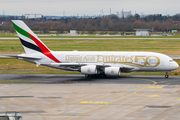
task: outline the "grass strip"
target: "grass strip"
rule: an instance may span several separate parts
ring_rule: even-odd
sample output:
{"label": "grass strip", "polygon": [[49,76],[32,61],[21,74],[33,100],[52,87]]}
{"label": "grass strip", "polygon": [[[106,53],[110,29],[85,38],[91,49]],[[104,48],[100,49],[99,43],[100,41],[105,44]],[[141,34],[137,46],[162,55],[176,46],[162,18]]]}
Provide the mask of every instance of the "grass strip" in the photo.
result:
{"label": "grass strip", "polygon": [[[0,71],[0,74],[82,74],[79,72],[68,72],[64,71],[66,72],[52,71]],[[133,72],[131,73],[122,73],[119,75],[165,75],[165,72]],[[173,75],[179,75],[177,74],[170,74]]]}
{"label": "grass strip", "polygon": [[[105,39],[101,40],[82,40],[76,39],[78,40],[42,40],[48,47],[50,49],[56,51],[71,51],[75,50],[82,51],[145,51],[143,52],[148,51],[162,53],[168,55],[179,55],[180,53],[180,49],[179,45],[180,43],[180,39],[178,40],[169,39],[165,40],[157,40],[159,39],[151,40],[147,40],[145,39],[141,40],[135,39],[137,40],[127,40],[123,39],[121,40],[109,40]],[[5,54],[12,53],[16,53],[16,54],[20,53],[24,53],[24,50],[19,40],[0,40],[0,53],[7,53]]]}
{"label": "grass strip", "polygon": [[165,75],[165,72],[133,72],[131,73],[122,73],[119,75]]}
{"label": "grass strip", "polygon": [[42,83],[44,82],[39,82],[27,81],[0,81],[0,83]]}
{"label": "grass strip", "polygon": [[60,36],[56,35],[58,36],[37,36],[40,38],[180,38],[180,35],[165,36],[118,36],[114,35],[106,36],[107,35],[103,36],[104,35],[100,36],[93,35],[85,36],[81,35],[83,36]]}
{"label": "grass strip", "polygon": [[[90,34],[85,35],[81,35],[80,37],[80,35],[76,36],[65,36],[59,35],[51,36],[51,34],[38,34],[36,35],[40,38],[180,38],[180,35],[176,35],[164,36],[135,36],[119,35],[98,35],[92,34],[88,35]],[[10,37],[18,37],[17,34],[0,34],[0,37],[5,37],[3,38]]]}
{"label": "grass strip", "polygon": [[66,72],[52,71],[0,71],[0,74],[7,74],[5,73],[10,74],[82,74],[79,72],[72,72],[64,71]]}

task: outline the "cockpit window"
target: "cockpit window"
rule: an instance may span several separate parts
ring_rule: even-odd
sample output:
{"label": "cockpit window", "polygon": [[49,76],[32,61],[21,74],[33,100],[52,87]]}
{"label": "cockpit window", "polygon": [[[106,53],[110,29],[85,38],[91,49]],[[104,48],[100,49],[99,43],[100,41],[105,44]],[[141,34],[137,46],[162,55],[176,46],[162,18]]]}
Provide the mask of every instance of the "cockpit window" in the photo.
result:
{"label": "cockpit window", "polygon": [[173,60],[169,60],[169,62],[173,62]]}

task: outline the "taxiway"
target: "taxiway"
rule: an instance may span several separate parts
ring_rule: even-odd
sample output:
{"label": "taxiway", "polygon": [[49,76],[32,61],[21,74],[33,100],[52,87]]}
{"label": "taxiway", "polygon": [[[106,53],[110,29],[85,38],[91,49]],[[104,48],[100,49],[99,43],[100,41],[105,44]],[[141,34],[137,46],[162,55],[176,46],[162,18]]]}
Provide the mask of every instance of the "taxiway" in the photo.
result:
{"label": "taxiway", "polygon": [[137,76],[139,75],[129,76],[112,77],[102,78],[86,78],[82,75],[71,75],[49,74],[0,74],[0,81],[38,81],[44,83],[32,84],[0,84],[0,113],[4,113],[8,111],[14,111],[18,112],[22,115],[24,120],[33,120],[31,119],[40,120],[58,120],[56,119],[65,120],[128,120],[157,120],[161,119],[170,120],[180,120],[180,99],[179,95],[180,87],[180,76],[171,76],[167,79],[164,78],[164,76]]}

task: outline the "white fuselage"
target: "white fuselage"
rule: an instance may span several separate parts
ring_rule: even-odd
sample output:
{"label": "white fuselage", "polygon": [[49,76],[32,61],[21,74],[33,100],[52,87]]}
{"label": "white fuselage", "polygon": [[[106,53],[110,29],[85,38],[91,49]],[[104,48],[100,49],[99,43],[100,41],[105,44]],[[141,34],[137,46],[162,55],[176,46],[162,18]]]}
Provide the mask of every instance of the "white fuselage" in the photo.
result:
{"label": "white fuselage", "polygon": [[[97,64],[122,67],[130,68],[134,68],[130,71],[169,71],[177,69],[180,66],[168,56],[163,54],[152,52],[107,52],[95,51],[91,52],[87,51],[81,51],[83,52],[75,51],[70,52],[62,51],[60,52],[52,51],[52,54],[59,60],[63,63],[86,63],[89,65],[97,65]],[[44,59],[37,61],[42,64],[45,63],[55,63],[55,62],[49,59],[49,61],[46,60],[48,59]]]}

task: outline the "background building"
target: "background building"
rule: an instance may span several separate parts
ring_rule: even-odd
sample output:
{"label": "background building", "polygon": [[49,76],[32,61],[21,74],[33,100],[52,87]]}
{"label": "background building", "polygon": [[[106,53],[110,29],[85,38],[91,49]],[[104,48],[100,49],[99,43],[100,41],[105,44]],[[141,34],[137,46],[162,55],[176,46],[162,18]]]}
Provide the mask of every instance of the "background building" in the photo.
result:
{"label": "background building", "polygon": [[76,35],[77,35],[77,31],[75,30],[70,30],[70,35],[73,35],[71,36]]}
{"label": "background building", "polygon": [[29,19],[36,18],[34,19],[38,18],[42,18],[44,16],[41,14],[26,14],[24,15],[26,19]]}
{"label": "background building", "polygon": [[135,35],[138,36],[149,36],[149,29],[134,29],[135,31]]}

